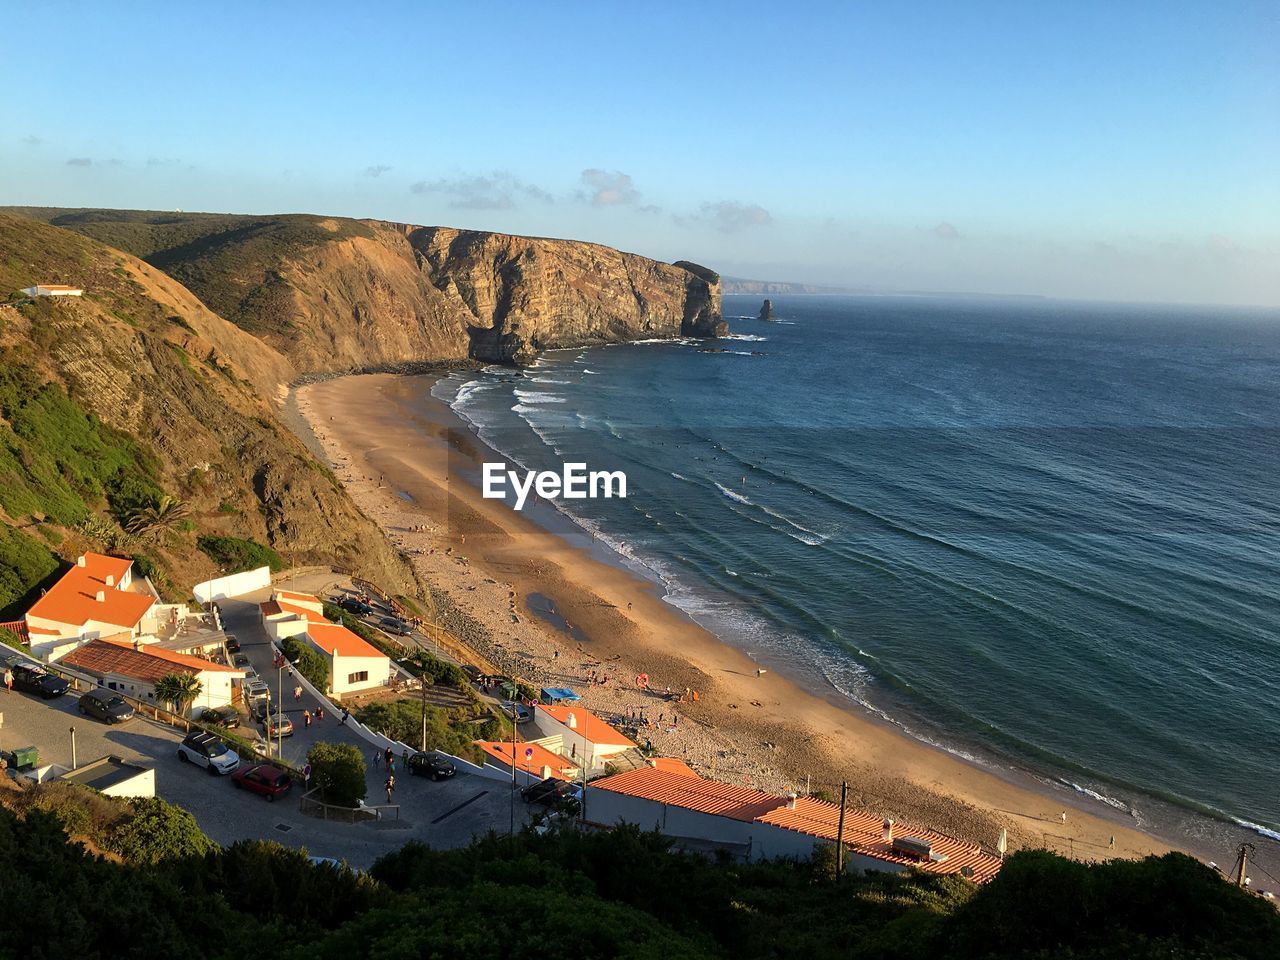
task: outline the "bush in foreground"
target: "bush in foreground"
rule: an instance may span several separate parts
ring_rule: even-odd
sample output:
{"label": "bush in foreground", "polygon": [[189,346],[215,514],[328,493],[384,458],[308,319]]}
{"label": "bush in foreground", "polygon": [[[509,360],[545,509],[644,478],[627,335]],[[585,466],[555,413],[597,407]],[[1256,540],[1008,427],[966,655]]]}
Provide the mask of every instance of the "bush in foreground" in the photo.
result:
{"label": "bush in foreground", "polygon": [[360,750],[352,744],[324,742],[313,744],[307,755],[307,761],[312,765],[312,783],[319,787],[325,802],[341,806],[353,807],[367,795],[365,762]]}

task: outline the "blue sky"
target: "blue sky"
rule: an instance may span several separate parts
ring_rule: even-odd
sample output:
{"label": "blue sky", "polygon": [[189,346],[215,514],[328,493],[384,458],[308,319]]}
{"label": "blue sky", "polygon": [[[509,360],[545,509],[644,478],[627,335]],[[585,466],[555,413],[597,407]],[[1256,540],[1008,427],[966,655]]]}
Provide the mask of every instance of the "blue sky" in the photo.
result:
{"label": "blue sky", "polygon": [[1280,7],[1275,2],[1133,3],[495,3],[30,4],[6,11],[6,51],[0,65],[0,203],[257,212],[316,212],[590,239],[665,259],[694,258],[731,275],[891,289],[1015,292],[1104,299],[1280,304]]}

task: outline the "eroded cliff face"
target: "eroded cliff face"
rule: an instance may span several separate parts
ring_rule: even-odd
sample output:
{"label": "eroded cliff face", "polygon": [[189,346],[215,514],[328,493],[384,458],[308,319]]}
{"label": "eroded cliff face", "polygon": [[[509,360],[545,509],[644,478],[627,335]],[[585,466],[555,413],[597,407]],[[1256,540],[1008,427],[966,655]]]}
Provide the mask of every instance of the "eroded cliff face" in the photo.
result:
{"label": "eroded cliff face", "polygon": [[693,264],[667,264],[595,244],[524,237],[440,227],[406,227],[402,228],[432,285],[468,318],[468,356],[484,362],[526,364],[544,349],[597,343],[677,336],[715,337],[728,332],[720,311],[719,276]]}

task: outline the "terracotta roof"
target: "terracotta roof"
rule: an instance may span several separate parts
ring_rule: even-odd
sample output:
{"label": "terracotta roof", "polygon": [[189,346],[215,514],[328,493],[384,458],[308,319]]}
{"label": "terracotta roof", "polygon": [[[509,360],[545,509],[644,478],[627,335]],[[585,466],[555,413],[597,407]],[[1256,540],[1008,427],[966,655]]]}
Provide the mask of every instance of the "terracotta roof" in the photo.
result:
{"label": "terracotta roof", "polygon": [[582,707],[559,704],[549,705],[536,704],[534,708],[544,712],[557,721],[567,726],[569,725],[569,717],[572,713],[576,724],[575,732],[591,743],[599,745],[606,745],[632,747],[637,745],[610,725]]}
{"label": "terracotta roof", "polygon": [[260,603],[260,609],[263,616],[268,617],[283,615],[293,616],[313,622],[324,623],[330,622],[323,616],[308,608],[281,600],[271,600]]}
{"label": "terracotta roof", "polygon": [[157,655],[161,651],[147,650],[136,650],[129,644],[94,639],[61,659],[62,664],[100,674],[114,674],[152,683],[169,674],[178,673],[194,674],[205,670],[226,669],[196,658],[164,651],[164,656]]}
{"label": "terracotta roof", "polygon": [[[144,644],[139,647],[139,651],[172,663],[190,667],[197,670],[213,672],[223,672],[243,675],[246,671],[242,669],[217,663],[195,656],[178,652],[164,648],[157,644]],[[103,641],[118,646],[126,646],[132,649],[132,642],[123,640],[112,640],[108,639]]]}
{"label": "terracotta roof", "polygon": [[[532,742],[518,742],[516,746],[517,769],[542,777],[544,767],[550,767],[553,776],[563,779],[571,779],[576,775],[578,767],[568,760],[552,752],[540,744]],[[489,755],[499,760],[504,765],[510,768],[512,761],[512,744],[508,741],[477,741],[477,745]],[[532,751],[532,755],[526,760],[526,751]]]}
{"label": "terracotta roof", "polygon": [[320,606],[323,606],[322,601],[314,595],[277,589],[273,593],[273,599],[280,601],[291,601],[294,603],[308,603]]}
{"label": "terracotta roof", "polygon": [[[864,812],[846,808],[843,838],[846,845],[855,852],[882,860],[916,867],[931,873],[946,874],[960,873],[964,867],[972,868],[974,882],[981,883],[994,877],[1001,865],[998,857],[984,852],[975,844],[964,842],[934,831],[898,823],[894,823],[894,835],[898,837],[913,837],[929,842],[935,853],[946,858],[941,861],[922,861],[897,853],[883,839],[883,819]],[[785,803],[758,818],[759,822],[812,836],[816,839],[835,841],[839,822],[839,805],[806,797],[798,797],[794,809],[788,809]]]}
{"label": "terracotta roof", "polygon": [[336,649],[339,656],[350,657],[387,657],[382,652],[345,627],[335,624],[310,622],[307,628],[306,633],[312,643],[329,655]]}
{"label": "terracotta roof", "polygon": [[[72,566],[30,609],[27,615],[69,625],[82,626],[92,620],[133,629],[155,602],[156,598],[148,594],[117,589],[119,582],[132,566],[132,560],[87,552],[84,566]],[[114,586],[106,586],[107,577],[112,578]],[[96,595],[101,592],[105,597],[99,602]]]}
{"label": "terracotta roof", "polygon": [[689,765],[680,759],[667,757],[655,757],[651,759],[653,768],[666,772],[691,776],[700,776]]}
{"label": "terracotta roof", "polygon": [[784,799],[759,791],[646,766],[594,781],[590,787],[606,790],[746,822],[755,821],[769,811],[784,803]]}

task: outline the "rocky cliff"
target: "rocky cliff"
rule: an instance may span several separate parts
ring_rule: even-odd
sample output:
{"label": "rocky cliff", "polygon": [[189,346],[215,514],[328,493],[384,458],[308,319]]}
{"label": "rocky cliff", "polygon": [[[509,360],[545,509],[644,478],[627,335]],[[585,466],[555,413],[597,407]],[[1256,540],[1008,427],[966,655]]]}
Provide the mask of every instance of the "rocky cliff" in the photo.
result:
{"label": "rocky cliff", "polygon": [[477,361],[523,364],[546,348],[659,337],[714,337],[728,331],[720,312],[720,281],[713,271],[685,261],[668,264],[594,244],[433,227],[297,215],[269,217],[25,208],[19,212],[81,233],[138,256],[184,284],[211,309],[278,350],[300,372],[336,372],[408,363]]}

